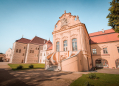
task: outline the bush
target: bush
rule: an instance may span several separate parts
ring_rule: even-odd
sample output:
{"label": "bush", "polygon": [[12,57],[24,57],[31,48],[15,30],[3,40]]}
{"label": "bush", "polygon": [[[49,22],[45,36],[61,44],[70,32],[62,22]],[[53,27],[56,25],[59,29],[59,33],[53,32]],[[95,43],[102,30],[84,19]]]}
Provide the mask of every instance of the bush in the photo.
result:
{"label": "bush", "polygon": [[89,76],[90,79],[96,79],[97,78],[95,73],[90,73]]}
{"label": "bush", "polygon": [[84,84],[84,86],[95,86],[93,85],[92,85],[88,82],[86,81]]}
{"label": "bush", "polygon": [[24,66],[20,65],[16,68],[18,69],[22,69],[23,67]]}
{"label": "bush", "polygon": [[29,65],[29,68],[33,68],[34,67],[31,63],[31,65]]}

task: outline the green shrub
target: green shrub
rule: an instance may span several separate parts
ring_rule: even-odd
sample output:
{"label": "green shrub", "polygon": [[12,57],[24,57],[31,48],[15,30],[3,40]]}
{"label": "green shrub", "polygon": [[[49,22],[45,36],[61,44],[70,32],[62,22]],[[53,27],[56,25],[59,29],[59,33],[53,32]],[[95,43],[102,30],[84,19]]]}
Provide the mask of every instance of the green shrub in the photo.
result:
{"label": "green shrub", "polygon": [[95,86],[93,85],[92,85],[88,82],[86,81],[83,86]]}
{"label": "green shrub", "polygon": [[23,67],[24,66],[20,65],[16,68],[18,69],[22,69]]}
{"label": "green shrub", "polygon": [[97,78],[95,73],[90,73],[89,76],[90,79],[96,79]]}
{"label": "green shrub", "polygon": [[29,68],[33,68],[35,67],[31,64],[30,66],[29,64]]}

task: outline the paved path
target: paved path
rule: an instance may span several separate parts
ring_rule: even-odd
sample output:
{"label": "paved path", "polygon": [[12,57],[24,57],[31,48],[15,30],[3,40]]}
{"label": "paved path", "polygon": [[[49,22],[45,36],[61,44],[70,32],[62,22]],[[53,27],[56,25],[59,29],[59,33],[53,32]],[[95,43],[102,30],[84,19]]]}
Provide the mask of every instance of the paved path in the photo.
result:
{"label": "paved path", "polygon": [[82,77],[82,73],[78,73],[77,71],[77,73],[67,72],[59,72],[51,71],[47,71],[43,69],[38,69],[22,70],[17,70],[15,71],[11,70],[9,66],[8,67],[8,62],[0,62],[0,86],[69,86],[72,82],[73,81],[80,77],[81,75]]}
{"label": "paved path", "polygon": [[119,69],[98,69],[100,70],[95,70],[99,73],[103,73],[114,74],[119,74]]}
{"label": "paved path", "polygon": [[9,68],[10,68],[8,65],[9,62],[0,62],[0,69],[2,68],[6,68],[4,69]]}
{"label": "paved path", "polygon": [[73,81],[80,77],[81,76],[83,75],[80,73],[64,72],[63,72],[47,71],[42,69],[38,69],[24,70],[17,71],[9,70],[0,69],[0,86],[9,86],[7,85],[14,86],[69,86],[72,81]]}
{"label": "paved path", "polygon": [[[72,82],[73,81],[82,76],[82,74],[87,74],[91,72],[73,72],[75,73],[71,72],[59,72],[51,71],[47,71],[43,69],[38,69],[22,70],[15,70],[17,71],[10,70],[9,66],[6,65],[9,63],[0,63],[0,86],[69,86]],[[115,74],[119,74],[119,69],[115,70],[107,69],[100,69],[102,70],[97,70],[97,72],[102,73],[108,73]]]}

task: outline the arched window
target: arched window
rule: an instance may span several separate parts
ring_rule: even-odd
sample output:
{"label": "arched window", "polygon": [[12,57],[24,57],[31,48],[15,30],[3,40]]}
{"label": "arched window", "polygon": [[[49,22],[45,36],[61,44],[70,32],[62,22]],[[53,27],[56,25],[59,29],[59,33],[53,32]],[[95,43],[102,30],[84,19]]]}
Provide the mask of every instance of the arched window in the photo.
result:
{"label": "arched window", "polygon": [[18,49],[16,49],[16,53],[18,53]]}
{"label": "arched window", "polygon": [[56,51],[59,51],[59,42],[57,42],[56,45]]}
{"label": "arched window", "polygon": [[19,49],[19,53],[21,53],[21,49]]}
{"label": "arched window", "polygon": [[73,51],[77,51],[77,39],[75,38],[73,39],[72,40],[72,49]]}
{"label": "arched window", "polygon": [[119,60],[118,58],[115,62],[116,66],[116,68],[119,68]]}
{"label": "arched window", "polygon": [[97,67],[108,67],[108,61],[104,59],[97,59],[96,61],[95,59],[95,63]]}
{"label": "arched window", "polygon": [[62,50],[67,51],[67,41],[66,39],[63,43],[64,48],[63,46],[64,49]]}

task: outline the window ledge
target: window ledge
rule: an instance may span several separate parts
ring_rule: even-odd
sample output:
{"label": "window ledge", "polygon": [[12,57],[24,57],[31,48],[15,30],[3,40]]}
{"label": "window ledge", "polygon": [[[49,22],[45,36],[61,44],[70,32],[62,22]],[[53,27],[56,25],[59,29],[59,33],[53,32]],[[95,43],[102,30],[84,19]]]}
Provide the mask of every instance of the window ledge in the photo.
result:
{"label": "window ledge", "polygon": [[110,56],[110,54],[92,54],[92,56]]}

